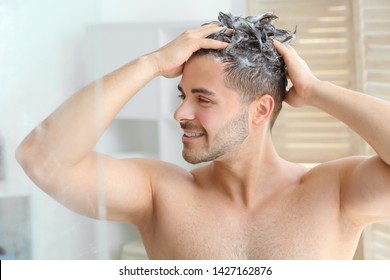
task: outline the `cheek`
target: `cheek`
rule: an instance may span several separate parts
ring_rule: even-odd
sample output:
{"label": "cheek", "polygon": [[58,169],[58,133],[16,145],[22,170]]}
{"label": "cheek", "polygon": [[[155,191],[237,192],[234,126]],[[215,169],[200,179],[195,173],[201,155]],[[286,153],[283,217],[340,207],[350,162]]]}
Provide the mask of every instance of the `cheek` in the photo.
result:
{"label": "cheek", "polygon": [[231,104],[226,104],[218,106],[214,106],[210,108],[197,108],[196,113],[196,117],[200,125],[206,130],[207,134],[211,135],[217,132],[232,119],[240,113],[242,109],[239,105],[239,102],[231,102]]}
{"label": "cheek", "polygon": [[213,112],[209,111],[205,110],[207,111],[202,111],[198,112],[197,117],[198,120],[202,127],[206,130],[207,134],[211,134],[216,131],[217,131],[219,127],[222,122],[223,115],[217,114],[217,112]]}

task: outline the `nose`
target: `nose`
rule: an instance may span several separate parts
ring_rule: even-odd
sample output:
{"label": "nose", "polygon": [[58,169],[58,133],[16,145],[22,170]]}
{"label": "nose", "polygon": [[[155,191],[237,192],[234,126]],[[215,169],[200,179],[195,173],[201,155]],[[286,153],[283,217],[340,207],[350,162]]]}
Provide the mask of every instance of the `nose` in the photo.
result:
{"label": "nose", "polygon": [[191,105],[187,100],[184,100],[176,110],[173,116],[176,121],[181,122],[185,120],[191,120],[195,119],[195,114],[194,109]]}

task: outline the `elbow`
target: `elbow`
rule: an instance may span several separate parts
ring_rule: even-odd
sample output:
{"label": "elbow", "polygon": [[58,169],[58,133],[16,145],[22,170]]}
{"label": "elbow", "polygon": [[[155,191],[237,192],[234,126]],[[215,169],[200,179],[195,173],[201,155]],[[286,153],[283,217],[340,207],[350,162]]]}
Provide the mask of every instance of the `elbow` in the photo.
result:
{"label": "elbow", "polygon": [[18,164],[22,167],[24,171],[34,182],[41,181],[45,178],[45,166],[48,165],[43,163],[46,161],[43,155],[40,151],[40,145],[34,138],[29,136],[18,146],[15,152],[15,157]]}
{"label": "elbow", "polygon": [[15,152],[15,157],[16,161],[20,164],[18,165],[22,166],[24,170],[25,165],[26,167],[27,161],[27,150],[25,146],[26,146],[23,141],[17,148]]}
{"label": "elbow", "polygon": [[17,148],[15,152],[15,156],[16,160],[18,163],[23,169],[29,177],[36,177],[31,175],[37,173],[37,167],[36,169],[37,164],[33,155],[34,153],[34,148],[29,145],[29,140],[25,139]]}

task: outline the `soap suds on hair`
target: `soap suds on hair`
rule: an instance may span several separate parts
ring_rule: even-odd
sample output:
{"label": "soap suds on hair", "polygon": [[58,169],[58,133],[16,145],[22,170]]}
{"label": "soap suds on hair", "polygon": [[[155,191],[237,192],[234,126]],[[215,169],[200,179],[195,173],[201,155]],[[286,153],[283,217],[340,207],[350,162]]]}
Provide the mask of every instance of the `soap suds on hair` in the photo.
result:
{"label": "soap suds on hair", "polygon": [[295,38],[296,28],[294,32],[276,28],[273,23],[277,19],[276,15],[270,12],[257,16],[242,17],[220,12],[218,17],[218,21],[210,22],[224,27],[221,30],[208,36],[208,38],[230,43],[227,47],[221,50],[207,49],[201,49],[194,53],[194,55],[208,55],[220,62],[224,64],[225,84],[239,93],[242,101],[248,103],[265,94],[271,95],[275,102],[273,117],[271,123],[272,126],[282,107],[282,103],[285,97],[287,82],[285,64],[282,57],[277,51],[273,44],[273,40],[277,40],[286,45]]}

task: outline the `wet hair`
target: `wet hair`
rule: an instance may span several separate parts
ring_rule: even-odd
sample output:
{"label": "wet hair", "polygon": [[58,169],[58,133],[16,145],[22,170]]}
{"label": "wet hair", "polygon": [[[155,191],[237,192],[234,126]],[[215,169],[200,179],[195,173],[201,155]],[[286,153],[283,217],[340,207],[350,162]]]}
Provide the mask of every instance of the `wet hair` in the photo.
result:
{"label": "wet hair", "polygon": [[230,43],[224,50],[200,49],[193,55],[210,55],[224,64],[225,77],[224,78],[226,86],[239,92],[240,97],[244,104],[248,104],[265,94],[271,95],[275,102],[275,107],[271,119],[271,127],[272,127],[281,109],[286,92],[287,81],[284,61],[281,56],[276,50],[272,40],[277,40],[287,45],[295,36],[295,31],[292,33],[286,30],[278,29],[274,28],[273,21],[278,17],[272,13],[268,13],[258,16],[241,17],[219,12],[218,22],[212,22],[224,27],[221,31],[211,34],[208,38]]}

